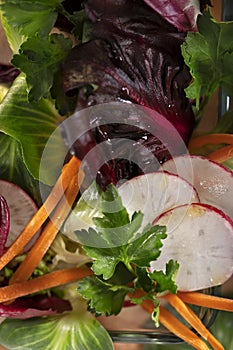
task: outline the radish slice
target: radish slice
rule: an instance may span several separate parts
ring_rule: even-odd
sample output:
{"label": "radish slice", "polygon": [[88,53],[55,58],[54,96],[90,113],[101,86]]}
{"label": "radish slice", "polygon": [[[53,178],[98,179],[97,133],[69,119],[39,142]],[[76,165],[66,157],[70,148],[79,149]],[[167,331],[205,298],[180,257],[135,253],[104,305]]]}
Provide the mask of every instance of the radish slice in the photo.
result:
{"label": "radish slice", "polygon": [[167,237],[163,242],[163,246],[160,258],[151,264],[152,269],[161,270],[165,270],[165,263],[171,259],[177,260],[180,266],[178,272],[176,280],[178,290],[185,291],[193,291],[220,285],[230,278],[233,272],[233,223],[229,217],[225,215],[222,211],[207,204],[196,203],[189,205],[183,205],[172,209],[164,213],[153,221],[155,225],[167,225]]}
{"label": "radish slice", "polygon": [[[200,202],[209,204],[219,208],[233,220],[233,173],[222,165],[203,157],[197,156],[182,155],[169,160],[162,165],[161,169],[177,175],[177,169],[179,169],[179,173],[183,178],[192,183],[198,193],[200,200]],[[189,166],[191,161],[192,167]],[[193,178],[193,182],[189,180]]]}
{"label": "radish slice", "polygon": [[169,209],[182,204],[186,204],[194,202],[199,202],[199,199],[196,190],[186,181],[180,177],[166,172],[154,172],[138,176],[122,184],[118,189],[118,191],[123,203],[130,215],[131,215],[136,211],[140,211],[144,214],[143,225],[154,222],[153,221],[156,216]]}
{"label": "radish slice", "polygon": [[[6,247],[9,247],[18,236],[37,210],[37,206],[28,194],[18,186],[10,182],[4,180],[0,180],[0,194],[5,198],[9,208],[10,214],[10,231],[7,238]],[[33,245],[39,234],[39,232],[28,244],[25,248],[26,252]]]}

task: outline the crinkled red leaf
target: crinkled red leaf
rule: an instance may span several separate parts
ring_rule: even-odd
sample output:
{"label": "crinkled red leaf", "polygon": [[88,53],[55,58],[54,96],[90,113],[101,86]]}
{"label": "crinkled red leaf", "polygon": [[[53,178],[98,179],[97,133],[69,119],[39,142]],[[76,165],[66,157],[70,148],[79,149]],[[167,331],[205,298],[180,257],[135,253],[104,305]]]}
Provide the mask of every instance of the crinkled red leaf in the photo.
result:
{"label": "crinkled red leaf", "polygon": [[186,32],[189,31],[197,31],[196,21],[198,14],[200,14],[206,5],[211,5],[210,1],[206,0],[174,0],[144,0],[153,10],[157,12],[165,19],[176,27],[180,31]]}
{"label": "crinkled red leaf", "polygon": [[0,316],[3,317],[12,318],[25,319],[35,317],[47,316],[50,315],[64,312],[65,311],[69,311],[72,309],[69,301],[60,298],[54,297],[48,297],[45,295],[38,295],[36,296],[22,299],[18,299],[12,303],[8,305],[0,304]]}
{"label": "crinkled red leaf", "polygon": [[4,253],[7,240],[10,228],[10,213],[9,208],[5,199],[1,194],[0,197],[0,256]]}
{"label": "crinkled red leaf", "polygon": [[[147,107],[157,112],[171,122],[187,144],[195,124],[194,116],[190,102],[186,97],[184,90],[190,82],[191,77],[182,56],[180,47],[185,38],[185,33],[179,31],[141,0],[122,0],[118,1],[112,0],[87,0],[86,5],[86,13],[93,22],[93,39],[86,43],[73,48],[63,67],[63,79],[65,92],[69,95],[78,95],[78,101],[77,110],[93,105],[114,101],[129,102]],[[136,137],[141,143],[155,154],[160,163],[169,158],[169,154],[153,135],[144,134],[119,124],[117,128],[118,134],[114,136],[111,129],[105,130],[101,127],[85,136],[76,142],[76,151],[78,156],[82,155],[96,144],[108,139],[119,137],[119,134]],[[123,177],[121,173],[130,173],[125,178],[134,176],[138,174],[138,170],[132,169],[132,164],[113,161],[109,164],[115,175],[116,181]],[[102,178],[110,176],[115,181],[111,173],[102,169],[104,174]],[[91,140],[91,147],[85,143],[87,139]],[[94,91],[89,87],[95,86]],[[119,169],[120,176],[116,173]]]}

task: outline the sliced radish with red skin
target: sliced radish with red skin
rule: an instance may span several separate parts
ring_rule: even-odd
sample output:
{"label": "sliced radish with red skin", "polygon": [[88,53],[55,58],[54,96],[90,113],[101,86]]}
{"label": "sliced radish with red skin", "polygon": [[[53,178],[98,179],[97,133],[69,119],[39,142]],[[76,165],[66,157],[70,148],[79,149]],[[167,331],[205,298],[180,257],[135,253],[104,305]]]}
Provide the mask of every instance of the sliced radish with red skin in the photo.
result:
{"label": "sliced radish with red skin", "polygon": [[[228,169],[222,165],[203,157],[194,155],[190,156],[188,155],[182,155],[169,160],[162,165],[161,169],[181,176],[186,180],[191,182],[197,191],[200,199],[200,202],[210,204],[219,208],[233,220],[233,173]],[[192,167],[189,166],[191,161]]]}
{"label": "sliced radish with red skin", "polygon": [[[10,214],[10,230],[6,244],[6,248],[10,246],[18,236],[26,225],[30,220],[37,210],[38,209],[35,203],[29,195],[23,190],[18,186],[13,183],[4,180],[0,180],[0,194],[5,198],[9,208]],[[32,246],[37,238],[38,238],[39,232],[38,232],[25,248],[25,252]]]}
{"label": "sliced radish with red skin", "polygon": [[167,229],[167,238],[163,240],[163,246],[160,257],[150,265],[152,269],[161,270],[165,270],[166,263],[171,259],[177,260],[180,266],[176,278],[176,282],[179,290],[184,291],[193,291],[220,285],[227,281],[231,276],[233,272],[233,223],[231,219],[218,209],[207,204],[193,203],[193,204],[179,206],[168,211],[159,216],[153,223],[155,225],[166,225]]}
{"label": "sliced radish with red skin", "polygon": [[195,202],[200,202],[196,190],[187,181],[176,175],[165,172],[154,172],[135,177],[121,185],[118,189],[118,191],[123,203],[130,215],[131,215],[136,211],[140,211],[144,214],[143,225],[154,222],[153,221],[156,216],[169,209],[179,205]]}

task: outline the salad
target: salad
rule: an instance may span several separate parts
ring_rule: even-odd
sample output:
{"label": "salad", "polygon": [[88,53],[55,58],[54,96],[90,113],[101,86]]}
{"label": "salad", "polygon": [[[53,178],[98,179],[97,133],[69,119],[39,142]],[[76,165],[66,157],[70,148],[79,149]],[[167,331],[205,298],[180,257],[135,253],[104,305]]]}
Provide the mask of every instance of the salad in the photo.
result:
{"label": "salad", "polygon": [[[212,15],[210,1],[171,1],[168,5],[159,0],[88,0],[84,1],[60,0],[0,0],[1,22],[13,54],[11,62],[0,66],[0,82],[3,87],[0,108],[0,309],[0,344],[10,349],[113,349],[114,345],[108,331],[99,320],[101,316],[117,315],[128,306],[138,305],[150,315],[156,329],[161,325],[196,349],[223,349],[221,343],[207,328],[190,306],[194,305],[229,312],[233,311],[233,299],[202,293],[203,290],[222,285],[233,275],[233,214],[231,202],[232,195],[233,113],[230,104],[208,133],[200,134],[199,126],[211,98],[218,88],[230,102],[233,93],[232,46],[233,22],[218,22]],[[178,318],[165,307],[164,302],[177,311]]]}

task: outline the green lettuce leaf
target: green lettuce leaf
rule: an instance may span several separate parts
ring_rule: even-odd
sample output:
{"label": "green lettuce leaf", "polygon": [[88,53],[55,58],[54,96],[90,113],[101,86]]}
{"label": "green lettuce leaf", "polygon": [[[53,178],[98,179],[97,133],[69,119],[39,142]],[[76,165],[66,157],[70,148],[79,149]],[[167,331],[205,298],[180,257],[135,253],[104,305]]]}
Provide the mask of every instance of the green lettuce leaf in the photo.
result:
{"label": "green lettuce leaf", "polygon": [[10,181],[16,184],[22,188],[28,193],[30,194],[32,198],[36,201],[38,205],[40,204],[39,187],[38,183],[32,176],[29,172],[25,165],[23,161],[21,147],[19,142],[15,139],[5,134],[0,133],[0,160],[1,158],[0,166],[0,178],[5,180]]}
{"label": "green lettuce leaf", "polygon": [[11,350],[30,350],[34,349],[39,350],[94,350],[100,350],[104,349],[109,350],[113,350],[113,344],[109,335],[102,325],[97,320],[86,313],[71,312],[61,316],[41,318],[34,318],[26,320],[8,319],[3,322],[0,326],[0,343],[8,349]]}
{"label": "green lettuce leaf", "polygon": [[51,34],[50,36],[41,38],[36,36],[31,37],[21,45],[19,52],[20,53],[13,56],[11,63],[25,73],[29,92],[29,100],[34,101],[32,100],[39,101],[42,97],[46,98],[49,97],[49,93],[54,81],[54,75],[59,69],[62,62],[71,48],[72,44],[70,39],[66,38],[61,34]]}
{"label": "green lettuce leaf", "polygon": [[197,109],[199,109],[200,98],[204,96],[204,100],[201,105],[203,109],[211,96],[219,85],[226,94],[226,95],[233,96],[233,67],[232,63],[233,57],[233,43],[232,38],[233,26],[233,22],[216,22],[211,16],[209,11],[205,11],[203,15],[199,15],[197,20],[198,32],[189,32],[182,46],[182,53],[184,57],[186,65],[188,66],[193,77],[193,83],[186,89],[186,93],[189,98],[196,100]]}
{"label": "green lettuce leaf", "polygon": [[47,156],[47,165],[40,172],[40,163],[45,146],[61,120],[61,117],[56,110],[52,101],[48,99],[42,99],[38,102],[33,102],[29,103],[27,97],[27,85],[24,76],[21,74],[15,81],[8,93],[0,105],[0,131],[12,137],[20,143],[22,150],[23,161],[33,177],[47,184],[52,185],[56,179],[61,170],[59,165],[64,154],[65,148],[62,138],[59,132],[56,133],[54,137],[54,149]]}
{"label": "green lettuce leaf", "polygon": [[17,27],[18,31],[22,34],[27,37],[35,35],[43,36],[49,34],[54,25],[57,18],[58,12],[57,10],[62,1],[63,0],[1,0],[1,8],[3,15],[7,20],[8,23],[11,28]]}

